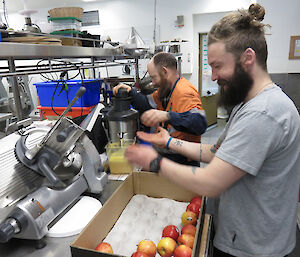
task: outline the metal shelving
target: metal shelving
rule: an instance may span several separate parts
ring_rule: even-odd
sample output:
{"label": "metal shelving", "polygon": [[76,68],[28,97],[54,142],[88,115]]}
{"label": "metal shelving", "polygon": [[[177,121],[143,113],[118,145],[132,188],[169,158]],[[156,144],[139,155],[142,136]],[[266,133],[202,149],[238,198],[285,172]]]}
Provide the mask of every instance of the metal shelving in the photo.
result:
{"label": "metal shelving", "polygon": [[[124,65],[121,63],[115,63],[116,60],[129,59],[133,59],[137,62],[137,56],[132,57],[125,53],[119,48],[105,48],[87,47],[67,46],[47,45],[14,43],[0,42],[0,60],[7,60],[9,64],[5,67],[1,67],[0,77],[10,77],[14,99],[17,118],[20,122],[23,118],[20,95],[18,88],[17,76],[57,72],[68,70],[93,69],[93,76],[96,77],[95,68],[98,68],[117,65]],[[16,66],[15,61],[20,60],[44,60],[48,60],[48,68],[47,66],[42,69],[38,69],[33,66],[23,67]],[[51,60],[54,59],[64,60],[68,59],[65,65],[57,66],[56,67],[51,65]],[[70,59],[84,59],[89,61],[78,63],[70,66]]]}

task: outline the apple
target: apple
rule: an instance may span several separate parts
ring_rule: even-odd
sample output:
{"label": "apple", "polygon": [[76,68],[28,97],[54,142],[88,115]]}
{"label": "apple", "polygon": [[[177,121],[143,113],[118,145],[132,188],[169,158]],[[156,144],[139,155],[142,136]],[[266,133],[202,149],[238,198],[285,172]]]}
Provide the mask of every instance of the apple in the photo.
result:
{"label": "apple", "polygon": [[157,246],[157,250],[160,255],[160,256],[165,257],[170,257],[172,256],[175,249],[177,245],[175,240],[173,238],[167,237],[163,237],[159,242]]}
{"label": "apple", "polygon": [[181,231],[181,234],[189,234],[193,236],[195,236],[196,232],[196,228],[195,226],[191,224],[188,224],[184,226],[183,227]]}
{"label": "apple", "polygon": [[197,204],[199,203],[193,202],[195,203],[191,203],[187,206],[186,211],[191,211],[195,213],[197,218],[198,218],[201,206],[202,205]]}
{"label": "apple", "polygon": [[132,257],[148,257],[148,255],[146,253],[138,251],[134,252],[131,256]]}
{"label": "apple", "polygon": [[192,250],[193,248],[195,237],[189,234],[181,234],[183,235],[179,236],[177,241],[179,245],[185,245],[191,248]]}
{"label": "apple", "polygon": [[187,211],[183,213],[181,219],[182,219],[182,223],[183,225],[190,224],[195,225],[197,222],[197,217],[195,213],[190,211]]}
{"label": "apple", "polygon": [[110,244],[105,242],[100,242],[102,243],[99,243],[95,249],[97,251],[106,253],[113,254],[113,250]]}
{"label": "apple", "polygon": [[149,240],[143,240],[139,242],[137,250],[138,251],[146,253],[148,256],[149,257],[154,257],[156,253],[156,246],[153,241]]}
{"label": "apple", "polygon": [[162,233],[162,237],[169,237],[175,240],[176,241],[179,235],[179,229],[174,225],[169,225],[164,228]]}
{"label": "apple", "polygon": [[192,249],[187,246],[183,245],[181,245],[177,247],[174,252],[174,257],[191,257],[192,255]]}
{"label": "apple", "polygon": [[192,198],[190,202],[191,203],[196,203],[201,206],[202,201],[202,197],[200,196],[196,196]]}

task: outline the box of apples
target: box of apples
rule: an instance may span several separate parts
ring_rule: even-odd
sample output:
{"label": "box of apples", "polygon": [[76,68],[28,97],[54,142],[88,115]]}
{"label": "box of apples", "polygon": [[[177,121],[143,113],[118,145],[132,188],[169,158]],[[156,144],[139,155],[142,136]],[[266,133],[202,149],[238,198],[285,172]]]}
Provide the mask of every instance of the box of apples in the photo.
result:
{"label": "box of apples", "polygon": [[[200,222],[197,222],[203,214],[203,203],[202,198],[189,191],[179,187],[171,182],[155,174],[144,172],[135,172],[127,177],[127,178],[108,200],[101,209],[71,245],[72,257],[95,256],[106,256],[110,255],[115,256],[142,257],[153,257],[157,256],[168,257],[186,257],[199,256],[199,249],[208,247],[200,243],[203,226],[200,226]],[[150,209],[157,206],[157,202],[164,201],[163,199],[171,199],[179,203],[175,206],[183,206],[184,209],[178,208],[177,212],[173,210],[176,207],[171,206],[169,210],[169,216],[175,216],[177,217],[166,218],[156,210],[152,211]],[[126,234],[119,223],[125,223],[122,219],[124,214],[135,198],[144,203],[143,205],[134,206],[134,211],[137,215],[126,230]],[[160,230],[159,237],[151,237],[153,231],[157,232],[157,226]],[[151,216],[150,220],[157,220],[149,227],[149,212]],[[125,252],[120,250],[129,246],[130,244],[130,250]],[[123,243],[121,245],[116,243],[116,239]],[[163,205],[170,205],[168,203],[163,202]],[[163,228],[162,224],[165,222],[167,222]],[[159,224],[158,220],[161,218],[162,220]],[[148,203],[146,200],[151,197]],[[136,236],[140,237],[137,242],[137,240]],[[180,224],[176,221],[180,219]]]}

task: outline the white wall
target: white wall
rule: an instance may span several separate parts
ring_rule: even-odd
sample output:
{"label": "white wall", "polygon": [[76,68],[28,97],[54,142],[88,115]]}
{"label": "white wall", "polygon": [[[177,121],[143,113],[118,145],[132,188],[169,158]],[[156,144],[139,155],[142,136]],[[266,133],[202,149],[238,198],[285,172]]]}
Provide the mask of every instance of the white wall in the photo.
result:
{"label": "white wall", "polygon": [[[193,55],[193,75],[188,77],[195,86],[198,87],[198,32],[208,32],[210,27],[217,20],[211,17],[218,17],[218,13],[225,12],[242,8],[248,8],[249,4],[257,1],[255,0],[190,0],[186,1],[178,0],[157,0],[157,23],[159,26],[159,40],[185,39],[191,41],[191,47],[190,51]],[[131,26],[135,26],[142,37],[146,40],[152,40],[154,24],[154,0],[111,0],[92,3],[82,3],[81,7],[86,11],[98,9],[100,14],[100,26],[89,27],[89,31],[96,34],[107,35],[112,34],[112,40],[119,41],[125,40]],[[268,64],[270,72],[300,72],[300,60],[292,61],[288,60],[289,39],[291,35],[300,35],[300,22],[299,20],[300,0],[287,0],[283,2],[280,0],[258,0],[266,9],[266,13],[265,22],[272,25],[272,35],[267,37],[269,48],[269,59]],[[51,6],[51,0],[46,9],[39,9],[39,13],[33,15],[33,22],[39,23],[41,27],[47,29],[47,10],[58,6]],[[24,23],[22,15],[16,14],[9,14],[10,25],[15,28],[20,29]],[[175,20],[178,15],[184,15],[185,26],[182,28],[175,27]],[[62,5],[66,6],[66,1],[62,1]]]}
{"label": "white wall", "polygon": [[272,26],[269,32],[271,35],[266,35],[269,53],[268,62],[268,67],[269,73],[300,73],[300,60],[289,60],[288,58],[289,54],[290,36],[296,35],[300,35],[300,20],[299,16],[300,6],[300,0],[284,0],[286,1],[279,0],[258,0],[258,2],[265,7],[266,11],[265,18],[263,22],[271,25]]}

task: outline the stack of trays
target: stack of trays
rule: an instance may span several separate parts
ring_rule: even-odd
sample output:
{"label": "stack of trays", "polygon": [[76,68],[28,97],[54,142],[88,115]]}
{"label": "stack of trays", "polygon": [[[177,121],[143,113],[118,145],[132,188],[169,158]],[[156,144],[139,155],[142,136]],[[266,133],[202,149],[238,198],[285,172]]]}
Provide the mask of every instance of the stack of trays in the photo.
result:
{"label": "stack of trays", "polygon": [[66,38],[61,38],[63,46],[64,45],[66,45],[81,46],[82,44],[81,40],[77,39],[72,39],[75,37],[80,37],[81,33],[81,22],[82,22],[81,18],[83,10],[82,8],[72,7],[68,8],[55,8],[49,11],[50,16],[48,20],[51,24],[52,28],[52,32],[49,34],[55,35],[59,35],[65,37],[70,37],[70,39]]}

